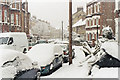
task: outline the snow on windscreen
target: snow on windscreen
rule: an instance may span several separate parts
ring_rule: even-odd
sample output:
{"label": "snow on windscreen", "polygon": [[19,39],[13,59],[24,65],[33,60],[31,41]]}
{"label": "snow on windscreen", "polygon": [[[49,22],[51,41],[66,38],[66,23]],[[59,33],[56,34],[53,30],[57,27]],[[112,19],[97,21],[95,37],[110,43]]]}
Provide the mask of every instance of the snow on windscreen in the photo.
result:
{"label": "snow on windscreen", "polygon": [[[32,59],[33,62],[38,62],[39,66],[47,65],[47,64],[50,64],[50,62],[52,62],[52,60],[54,59],[54,55],[55,55],[55,53],[62,53],[62,50],[61,47],[58,47],[58,50],[57,47],[55,46],[55,44],[38,44],[32,47],[32,49],[26,55],[28,55]],[[60,49],[59,48],[60,48]],[[60,49],[61,49],[61,50]]]}

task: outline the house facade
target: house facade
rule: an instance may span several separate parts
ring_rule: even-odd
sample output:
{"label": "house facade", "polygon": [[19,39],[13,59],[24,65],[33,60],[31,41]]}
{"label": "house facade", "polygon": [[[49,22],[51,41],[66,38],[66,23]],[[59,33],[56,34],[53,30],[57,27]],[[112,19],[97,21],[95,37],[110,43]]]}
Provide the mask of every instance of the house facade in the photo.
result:
{"label": "house facade", "polygon": [[74,32],[78,34],[80,36],[81,40],[86,40],[85,37],[86,39],[85,35],[86,37],[86,32],[85,25],[86,27],[85,19],[80,19],[79,21],[75,23],[72,27]]}
{"label": "house facade", "polygon": [[29,34],[29,23],[30,13],[28,11],[28,3],[27,1],[23,2],[22,0],[1,0],[0,5],[0,32],[4,33],[5,32],[27,32],[25,33]]}
{"label": "house facade", "polygon": [[115,3],[115,32],[116,30],[115,35],[116,39],[120,44],[120,0],[116,0]]}
{"label": "house facade", "polygon": [[102,31],[103,27],[105,27],[110,26],[112,29],[115,36],[115,25],[114,16],[115,2],[106,2],[102,1],[104,2],[97,1],[93,1],[89,3],[88,3],[86,7],[86,40],[88,41],[92,41],[92,39],[97,40],[97,32],[99,37],[100,36],[102,35]]}

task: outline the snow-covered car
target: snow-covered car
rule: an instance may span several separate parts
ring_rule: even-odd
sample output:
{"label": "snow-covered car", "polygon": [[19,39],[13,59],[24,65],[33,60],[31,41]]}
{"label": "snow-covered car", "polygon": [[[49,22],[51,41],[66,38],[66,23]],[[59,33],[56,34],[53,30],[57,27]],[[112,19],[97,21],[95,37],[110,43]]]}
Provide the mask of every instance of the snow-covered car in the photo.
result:
{"label": "snow-covered car", "polygon": [[51,44],[38,44],[34,46],[33,46],[31,50],[30,48],[30,51],[25,55],[27,55],[32,59],[33,65],[34,63],[39,65],[40,68],[41,66],[41,71],[40,69],[41,75],[47,75],[51,73],[58,68],[62,66],[62,52],[63,54],[62,49],[59,45]]}
{"label": "snow-covered car", "polygon": [[[55,45],[60,45],[63,51],[63,62],[66,63],[69,61],[69,47],[68,49],[69,45],[67,44],[57,44]],[[72,60],[75,56],[75,52],[73,48],[72,51]]]}
{"label": "snow-covered car", "polygon": [[[28,57],[24,54],[14,50],[4,49],[0,49],[0,69],[2,74],[0,75],[0,79],[5,78],[15,78],[16,77],[17,78],[23,75],[28,71],[29,71],[33,70],[33,66],[30,58]],[[36,69],[36,71],[33,72],[37,74],[38,69]],[[19,76],[17,76],[18,74],[19,72]],[[31,76],[35,76],[37,75],[33,75]],[[26,78],[28,77],[24,77],[22,78]],[[28,78],[30,78],[29,76]]]}
{"label": "snow-covered car", "polygon": [[[69,61],[69,49],[65,50],[63,52],[63,62],[66,63]],[[76,58],[75,57],[75,52],[73,48],[72,50],[72,59]]]}

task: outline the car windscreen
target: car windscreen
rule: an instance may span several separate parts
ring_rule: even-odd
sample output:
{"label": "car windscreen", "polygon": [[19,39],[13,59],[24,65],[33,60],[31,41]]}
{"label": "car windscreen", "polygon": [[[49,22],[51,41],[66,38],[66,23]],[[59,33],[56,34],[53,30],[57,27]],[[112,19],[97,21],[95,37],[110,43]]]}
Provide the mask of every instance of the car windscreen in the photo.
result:
{"label": "car windscreen", "polygon": [[3,44],[7,44],[9,37],[0,37],[0,45]]}

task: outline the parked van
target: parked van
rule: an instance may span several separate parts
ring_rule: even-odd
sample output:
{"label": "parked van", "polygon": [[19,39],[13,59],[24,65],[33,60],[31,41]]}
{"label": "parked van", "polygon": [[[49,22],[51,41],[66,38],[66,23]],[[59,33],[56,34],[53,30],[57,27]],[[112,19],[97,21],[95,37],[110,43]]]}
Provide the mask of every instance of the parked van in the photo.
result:
{"label": "parked van", "polygon": [[28,43],[26,33],[22,32],[10,32],[6,33],[0,33],[0,48],[5,49],[11,49],[25,53],[28,51]]}

